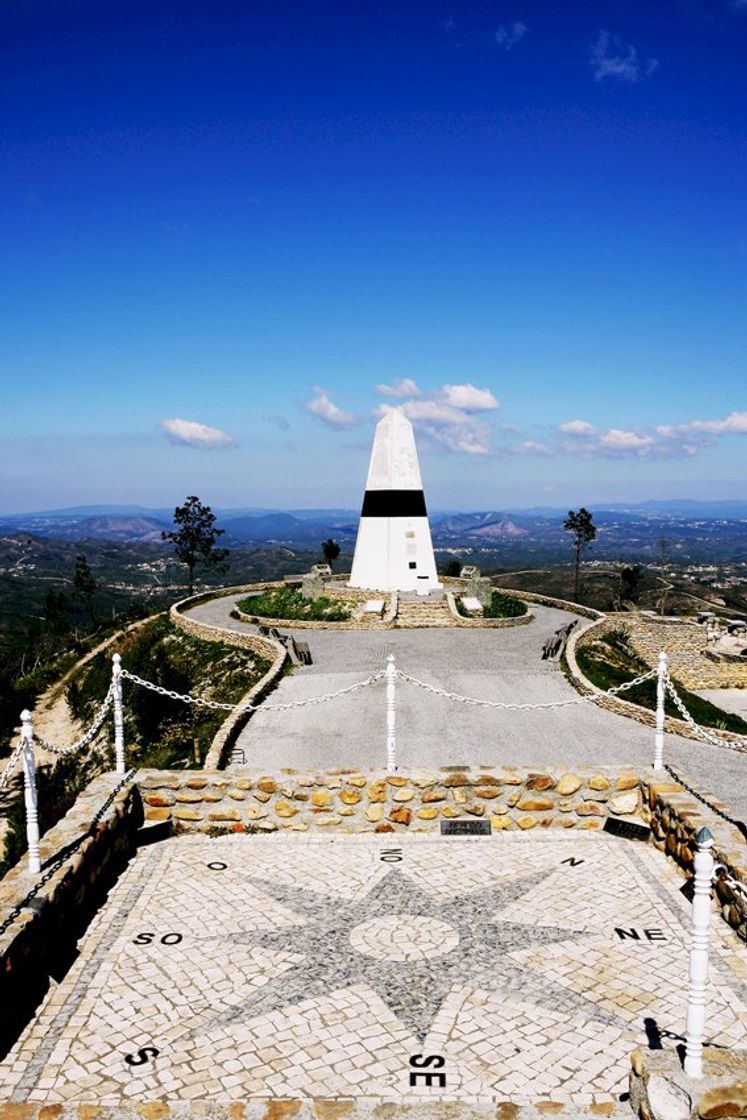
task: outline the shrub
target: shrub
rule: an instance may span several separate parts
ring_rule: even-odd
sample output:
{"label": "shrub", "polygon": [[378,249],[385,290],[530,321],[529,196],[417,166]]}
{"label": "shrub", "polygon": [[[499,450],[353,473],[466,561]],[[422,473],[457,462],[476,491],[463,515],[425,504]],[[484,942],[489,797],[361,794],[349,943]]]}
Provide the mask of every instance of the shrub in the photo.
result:
{"label": "shrub", "polygon": [[[527,606],[523,601],[512,596],[508,596],[496,591],[493,591],[490,605],[483,608],[482,618],[502,618],[519,617],[527,614]],[[468,613],[463,605],[461,597],[456,600],[458,612],[463,616],[467,617]]]}
{"label": "shrub", "polygon": [[237,604],[242,612],[251,616],[291,621],[300,620],[333,622],[350,620],[351,610],[339,601],[323,595],[311,600],[305,599],[299,589],[292,587],[283,587],[263,592],[259,595],[248,597]]}

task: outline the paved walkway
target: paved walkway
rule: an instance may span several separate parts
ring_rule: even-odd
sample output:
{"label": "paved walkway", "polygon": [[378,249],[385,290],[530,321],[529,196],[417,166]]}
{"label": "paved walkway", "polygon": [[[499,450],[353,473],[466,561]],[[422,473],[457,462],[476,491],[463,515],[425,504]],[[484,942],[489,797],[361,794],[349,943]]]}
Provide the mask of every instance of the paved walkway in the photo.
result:
{"label": "paved walkway", "polygon": [[[602,835],[560,833],[477,839],[396,836],[396,840],[368,837],[183,837],[143,849],[124,873],[81,943],[79,959],[51,994],[0,1070],[0,1100],[52,1104],[85,1100],[101,1105],[150,1100],[226,1102],[254,1097],[375,1099],[384,1102],[541,1103],[624,1116],[630,1050],[652,1042],[671,1050],[681,1038],[685,1013],[689,910],[676,868],[651,847]],[[743,947],[724,922],[714,922],[706,1036],[723,1047],[743,1046],[747,1009]],[[325,1116],[348,1116],[343,1106]]]}
{"label": "paved walkway", "polygon": [[[268,704],[322,695],[352,683],[383,667],[390,651],[403,671],[459,694],[493,700],[540,703],[577,697],[557,665],[540,659],[545,637],[577,616],[532,604],[535,621],[530,625],[504,629],[478,630],[440,629],[373,631],[298,630],[296,636],[309,642],[315,663],[284,678]],[[520,766],[650,765],[653,757],[653,729],[589,704],[532,712],[504,712],[454,703],[402,683],[397,690],[398,762],[402,768],[508,764]],[[277,714],[258,712],[248,723],[238,742],[248,765],[263,768],[382,768],[385,764],[385,696],[383,683],[325,704]],[[702,791],[712,791],[738,818],[747,820],[747,755],[668,735],[665,744],[665,760],[691,777]],[[197,620],[242,631],[247,625],[230,618],[235,595],[196,606],[191,613]]]}

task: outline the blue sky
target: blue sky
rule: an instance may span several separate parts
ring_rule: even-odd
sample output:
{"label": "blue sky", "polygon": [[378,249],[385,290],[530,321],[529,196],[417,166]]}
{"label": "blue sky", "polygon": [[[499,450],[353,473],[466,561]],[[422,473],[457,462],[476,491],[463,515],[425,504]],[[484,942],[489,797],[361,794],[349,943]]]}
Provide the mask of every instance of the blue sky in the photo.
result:
{"label": "blue sky", "polygon": [[3,9],[0,179],[2,376],[0,512],[99,502],[169,505],[194,492],[214,506],[357,506],[361,496],[374,422],[382,407],[401,406],[415,424],[429,506],[468,509],[677,497],[744,498],[747,431],[747,0],[677,0],[557,3],[522,0],[302,3],[14,0]]}

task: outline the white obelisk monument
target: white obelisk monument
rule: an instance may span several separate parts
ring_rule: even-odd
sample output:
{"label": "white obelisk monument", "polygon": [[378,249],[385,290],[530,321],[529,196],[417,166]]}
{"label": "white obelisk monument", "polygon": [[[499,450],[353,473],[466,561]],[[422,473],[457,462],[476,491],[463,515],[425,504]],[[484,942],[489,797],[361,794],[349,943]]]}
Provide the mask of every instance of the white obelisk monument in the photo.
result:
{"label": "white obelisk monument", "polygon": [[391,408],[376,426],[349,587],[385,591],[414,591],[424,595],[442,586],[438,580],[412,424],[399,409]]}

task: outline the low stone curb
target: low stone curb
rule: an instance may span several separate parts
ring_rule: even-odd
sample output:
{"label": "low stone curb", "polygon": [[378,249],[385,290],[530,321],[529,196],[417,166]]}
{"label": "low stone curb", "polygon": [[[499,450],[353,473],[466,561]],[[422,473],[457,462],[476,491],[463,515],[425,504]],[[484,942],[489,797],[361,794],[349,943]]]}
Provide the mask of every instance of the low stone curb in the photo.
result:
{"label": "low stone curb", "polygon": [[[172,605],[169,614],[170,621],[188,635],[207,641],[218,642],[238,648],[251,650],[271,662],[270,669],[239,702],[239,706],[255,704],[260,701],[271,691],[282,672],[288,654],[284,646],[272,638],[232,630],[201,622],[182,614],[184,606],[193,606],[214,598],[215,594],[211,592],[191,597]],[[242,712],[231,712],[214,737],[205,759],[205,767],[211,768],[219,765],[224,752],[234,741],[252,713]],[[220,594],[242,593],[247,588],[234,588]]]}
{"label": "low stone curb", "polygon": [[115,1105],[100,1105],[96,1103],[69,1102],[63,1105],[15,1104],[0,1105],[0,1120],[541,1120],[553,1115],[580,1120],[608,1117],[618,1120],[630,1120],[630,1105],[605,1101],[582,1108],[571,1103],[540,1099],[533,1105],[517,1105],[509,1100],[474,1103],[436,1099],[407,1103],[367,1097],[351,1098],[282,1098],[266,1097],[231,1101],[200,1100],[186,1101],[172,1100],[132,1101]]}

